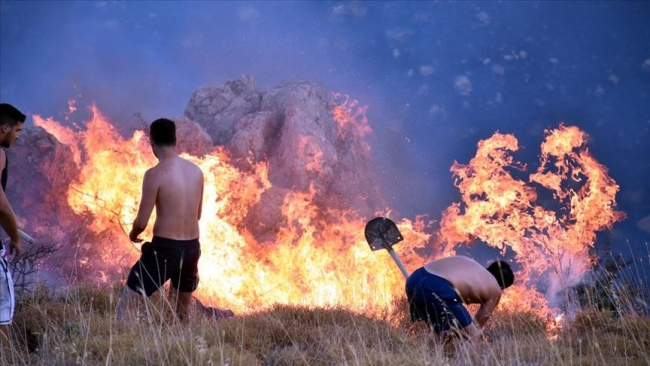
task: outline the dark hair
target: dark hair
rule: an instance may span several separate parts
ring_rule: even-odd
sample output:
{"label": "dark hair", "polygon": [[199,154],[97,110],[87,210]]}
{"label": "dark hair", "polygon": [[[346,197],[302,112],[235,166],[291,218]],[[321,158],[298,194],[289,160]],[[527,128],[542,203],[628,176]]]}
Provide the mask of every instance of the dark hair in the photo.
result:
{"label": "dark hair", "polygon": [[503,261],[496,261],[489,265],[487,269],[496,279],[502,290],[512,285],[514,281],[514,275],[511,269],[509,264]]}
{"label": "dark hair", "polygon": [[0,125],[7,124],[13,127],[19,123],[24,123],[26,119],[26,116],[16,108],[10,104],[2,103],[0,106]]}
{"label": "dark hair", "polygon": [[151,123],[150,128],[150,138],[152,143],[156,145],[163,146],[174,146],[176,143],[176,126],[173,120],[164,118],[160,118]]}

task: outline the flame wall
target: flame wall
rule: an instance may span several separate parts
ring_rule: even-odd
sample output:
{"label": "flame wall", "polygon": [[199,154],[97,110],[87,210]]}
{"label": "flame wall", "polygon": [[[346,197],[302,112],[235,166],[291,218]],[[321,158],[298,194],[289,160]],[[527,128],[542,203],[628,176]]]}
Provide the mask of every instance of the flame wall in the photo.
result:
{"label": "flame wall", "polygon": [[[342,306],[354,310],[371,312],[389,307],[394,296],[403,296],[404,279],[386,252],[371,252],[362,234],[366,222],[376,215],[386,216],[390,212],[378,191],[366,136],[371,131],[364,107],[345,95],[325,93],[320,87],[304,82],[286,83],[262,95],[244,82],[196,91],[183,118],[177,118],[181,156],[201,166],[206,178],[203,218],[200,223],[202,248],[198,296],[206,303],[243,312],[262,309],[277,303],[317,306]],[[596,231],[605,229],[624,216],[615,209],[616,183],[585,147],[587,135],[576,127],[563,126],[546,132],[538,168],[526,180],[518,178],[528,168],[512,157],[519,147],[515,136],[498,133],[478,143],[476,156],[467,164],[456,163],[450,168],[463,199],[444,210],[438,231],[433,233],[432,222],[423,216],[397,223],[406,239],[396,249],[411,271],[429,259],[415,253],[429,253],[433,257],[454,254],[458,244],[470,245],[478,240],[505,252],[510,249],[521,268],[517,273],[517,285],[507,290],[502,307],[548,312],[557,302],[550,296],[578,281],[589,265],[588,249],[594,244]],[[33,121],[47,132],[27,132],[34,144],[47,140],[44,150],[51,158],[45,162],[31,157],[45,181],[54,182],[58,172],[67,172],[62,179],[36,189],[57,212],[56,217],[30,194],[23,194],[23,202],[39,208],[32,228],[35,233],[61,244],[60,271],[68,278],[109,282],[121,279],[140,253],[125,235],[135,217],[143,173],[156,162],[143,130],[124,138],[94,105],[91,119],[80,128],[67,127],[57,121],[36,116]],[[549,295],[545,298],[535,288],[544,281]]]}

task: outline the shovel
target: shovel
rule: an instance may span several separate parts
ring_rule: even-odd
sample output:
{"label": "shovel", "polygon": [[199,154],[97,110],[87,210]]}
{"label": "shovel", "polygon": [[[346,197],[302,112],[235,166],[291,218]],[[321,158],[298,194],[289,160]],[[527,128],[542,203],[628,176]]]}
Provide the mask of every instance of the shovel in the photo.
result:
{"label": "shovel", "polygon": [[376,217],[367,223],[365,229],[364,233],[371,250],[375,251],[383,249],[387,250],[403,274],[405,278],[409,278],[409,274],[405,267],[393,249],[392,246],[396,244],[404,239],[396,225],[392,220],[382,217]]}
{"label": "shovel", "polygon": [[30,244],[34,244],[35,240],[30,236],[23,231],[19,229],[18,228],[19,236],[22,238],[20,239]]}

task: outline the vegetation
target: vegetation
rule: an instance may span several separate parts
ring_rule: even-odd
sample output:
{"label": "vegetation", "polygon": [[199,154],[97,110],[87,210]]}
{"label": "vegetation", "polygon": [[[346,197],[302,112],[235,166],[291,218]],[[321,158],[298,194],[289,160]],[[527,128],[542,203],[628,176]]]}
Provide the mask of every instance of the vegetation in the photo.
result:
{"label": "vegetation", "polygon": [[13,268],[18,274],[16,313],[10,331],[11,343],[3,342],[0,352],[0,365],[269,365],[500,365],[545,364],[609,365],[613,364],[650,365],[650,290],[647,284],[632,279],[644,278],[646,258],[635,258],[627,263],[609,254],[595,261],[590,273],[581,284],[566,290],[567,312],[560,326],[534,313],[513,313],[502,307],[490,319],[480,342],[472,344],[452,336],[441,337],[431,332],[424,322],[411,323],[405,297],[395,299],[391,310],[377,309],[370,315],[355,313],[343,308],[312,308],[284,305],[227,319],[215,317],[198,304],[189,323],[182,324],[176,319],[164,295],[155,295],[140,307],[138,320],[130,322],[116,322],[115,309],[123,285],[105,286],[77,285],[62,292],[31,281],[37,260],[54,251],[54,246],[34,247],[23,266]]}
{"label": "vegetation", "polygon": [[332,365],[347,364],[358,365],[559,364],[607,365],[611,364],[650,365],[650,317],[631,313],[619,314],[593,306],[586,308],[565,321],[564,326],[553,337],[549,337],[546,321],[531,313],[515,314],[502,310],[496,313],[486,329],[484,340],[474,345],[453,338],[441,339],[431,332],[423,322],[411,324],[405,298],[395,300],[395,311],[378,313],[371,317],[336,308],[308,308],[292,306],[277,306],[270,310],[248,314],[229,319],[217,319],[198,313],[189,324],[181,324],[175,320],[163,296],[155,297],[142,306],[138,322],[118,323],[114,318],[119,286],[104,288],[78,286],[58,295],[43,287],[26,294],[20,300],[11,330],[12,346],[5,345],[0,355],[0,364],[25,365],[115,364],[120,365]]}

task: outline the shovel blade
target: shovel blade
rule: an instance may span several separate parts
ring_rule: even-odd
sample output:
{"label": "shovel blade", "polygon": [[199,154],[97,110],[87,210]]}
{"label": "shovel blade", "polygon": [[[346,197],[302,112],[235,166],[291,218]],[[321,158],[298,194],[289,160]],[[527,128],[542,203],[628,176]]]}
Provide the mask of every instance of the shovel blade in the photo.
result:
{"label": "shovel blade", "polygon": [[367,222],[364,232],[367,241],[372,251],[375,251],[383,249],[391,249],[392,246],[403,240],[403,237],[396,225],[392,220],[382,217],[377,217]]}

